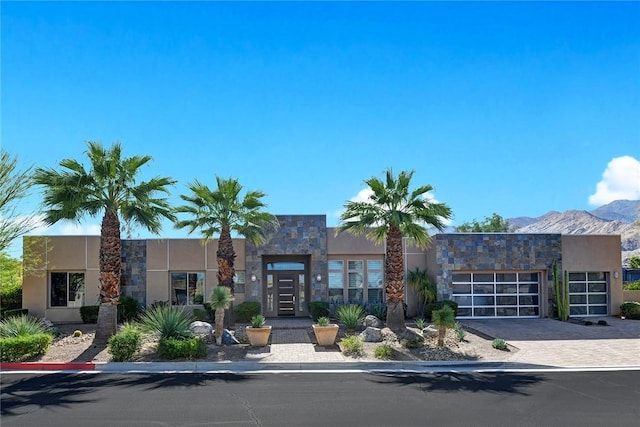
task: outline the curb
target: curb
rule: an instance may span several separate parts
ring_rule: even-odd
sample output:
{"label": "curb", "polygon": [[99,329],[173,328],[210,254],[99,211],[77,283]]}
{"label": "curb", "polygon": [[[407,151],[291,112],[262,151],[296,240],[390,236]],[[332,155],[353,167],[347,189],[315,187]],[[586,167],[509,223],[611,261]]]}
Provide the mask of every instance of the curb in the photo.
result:
{"label": "curb", "polygon": [[0,365],[0,370],[16,370],[39,371],[49,371],[53,370],[58,371],[66,371],[75,370],[80,371],[95,370],[96,366],[96,363],[88,362],[71,363],[57,362],[2,362]]}

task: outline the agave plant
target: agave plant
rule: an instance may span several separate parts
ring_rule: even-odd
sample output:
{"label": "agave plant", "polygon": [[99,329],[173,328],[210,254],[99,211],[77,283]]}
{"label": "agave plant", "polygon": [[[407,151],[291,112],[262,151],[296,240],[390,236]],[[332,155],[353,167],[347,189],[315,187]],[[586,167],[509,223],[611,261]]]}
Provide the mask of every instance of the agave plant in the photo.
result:
{"label": "agave plant", "polygon": [[190,326],[192,319],[191,314],[182,307],[174,307],[161,305],[157,305],[151,307],[144,312],[141,317],[141,321],[143,328],[147,331],[158,335],[160,339],[176,338],[175,339],[187,338],[193,335]]}
{"label": "agave plant", "polygon": [[348,330],[353,330],[364,320],[365,314],[364,308],[360,305],[356,304],[348,304],[339,306],[336,310],[336,316],[339,322],[345,324]]}
{"label": "agave plant", "polygon": [[46,328],[40,320],[32,316],[24,315],[13,316],[0,321],[0,337],[6,338],[11,337],[17,337],[34,335],[46,332]]}

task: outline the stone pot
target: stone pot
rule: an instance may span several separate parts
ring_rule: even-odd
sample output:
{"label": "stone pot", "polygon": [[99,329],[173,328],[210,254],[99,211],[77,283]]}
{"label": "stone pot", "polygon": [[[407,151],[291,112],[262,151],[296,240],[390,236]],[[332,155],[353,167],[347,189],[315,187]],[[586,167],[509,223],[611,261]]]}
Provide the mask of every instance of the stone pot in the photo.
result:
{"label": "stone pot", "polygon": [[259,328],[249,327],[246,328],[246,333],[248,338],[251,345],[257,347],[262,347],[267,345],[270,335],[272,326],[264,326]]}
{"label": "stone pot", "polygon": [[313,325],[313,328],[317,343],[320,346],[330,346],[335,344],[336,338],[338,333],[339,327],[337,324],[332,324],[325,326]]}

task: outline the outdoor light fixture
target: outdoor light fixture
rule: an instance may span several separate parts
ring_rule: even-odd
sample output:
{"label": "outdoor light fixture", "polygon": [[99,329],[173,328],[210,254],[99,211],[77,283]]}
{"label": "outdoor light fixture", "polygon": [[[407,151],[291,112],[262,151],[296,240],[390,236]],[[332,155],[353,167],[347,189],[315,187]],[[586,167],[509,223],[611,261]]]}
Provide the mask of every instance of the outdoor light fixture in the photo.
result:
{"label": "outdoor light fixture", "polygon": [[251,279],[252,282],[256,282],[257,280],[257,278],[255,274],[252,274]]}
{"label": "outdoor light fixture", "polygon": [[317,274],[316,278],[319,283],[322,279],[322,278],[321,274]]}
{"label": "outdoor light fixture", "polygon": [[614,278],[617,279],[618,277],[618,271],[615,271],[614,274]]}

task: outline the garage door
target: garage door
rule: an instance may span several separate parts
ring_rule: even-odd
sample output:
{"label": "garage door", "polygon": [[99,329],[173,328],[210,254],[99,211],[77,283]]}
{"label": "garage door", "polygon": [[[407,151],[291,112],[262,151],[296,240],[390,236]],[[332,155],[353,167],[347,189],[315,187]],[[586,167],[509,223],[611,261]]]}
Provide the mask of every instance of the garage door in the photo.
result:
{"label": "garage door", "polygon": [[608,302],[607,293],[608,273],[602,272],[569,272],[569,290],[570,316],[599,316],[608,314]]}
{"label": "garage door", "polygon": [[534,318],[540,316],[540,272],[454,272],[452,276],[452,299],[458,303],[458,318],[503,318],[507,317],[522,318]]}

